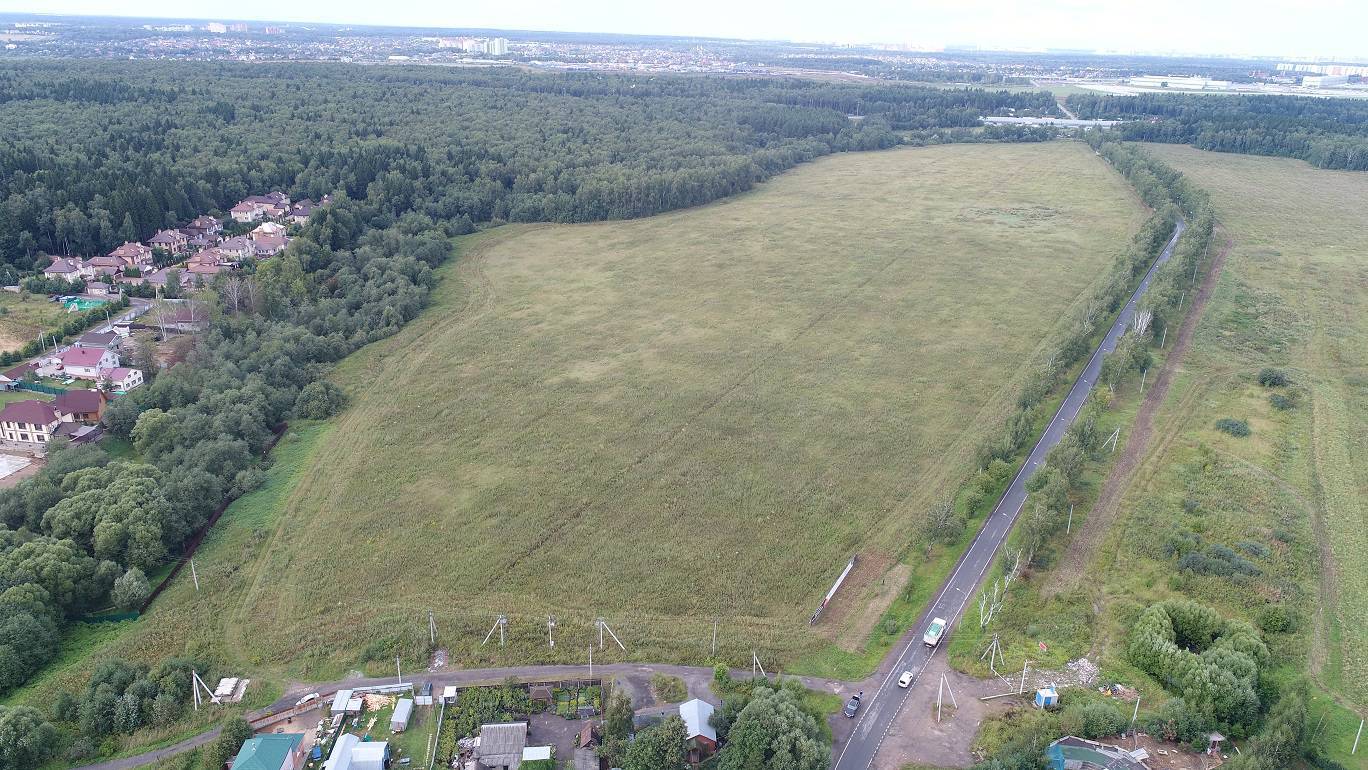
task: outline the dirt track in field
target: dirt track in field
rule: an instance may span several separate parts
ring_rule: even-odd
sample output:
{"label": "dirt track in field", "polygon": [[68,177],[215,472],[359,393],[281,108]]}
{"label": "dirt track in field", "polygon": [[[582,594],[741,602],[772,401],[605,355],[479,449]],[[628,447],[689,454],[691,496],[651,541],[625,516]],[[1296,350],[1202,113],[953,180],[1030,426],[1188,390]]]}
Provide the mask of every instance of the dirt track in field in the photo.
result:
{"label": "dirt track in field", "polygon": [[[1179,329],[1173,346],[1139,410],[1122,454],[1107,476],[1097,501],[1077,535],[1070,540],[1068,548],[1042,588],[1043,595],[1047,597],[1075,590],[1086,573],[1086,567],[1118,516],[1121,501],[1143,460],[1149,453],[1154,432],[1154,417],[1166,399],[1175,372],[1182,363],[1196,326],[1200,320],[1234,241],[1219,227],[1217,232],[1226,237],[1225,243],[1208,265],[1201,284]],[[1194,387],[1185,396],[1178,409],[1179,416],[1188,413],[1210,381]],[[1176,435],[1175,430],[1162,433],[1157,450],[1166,447]]]}

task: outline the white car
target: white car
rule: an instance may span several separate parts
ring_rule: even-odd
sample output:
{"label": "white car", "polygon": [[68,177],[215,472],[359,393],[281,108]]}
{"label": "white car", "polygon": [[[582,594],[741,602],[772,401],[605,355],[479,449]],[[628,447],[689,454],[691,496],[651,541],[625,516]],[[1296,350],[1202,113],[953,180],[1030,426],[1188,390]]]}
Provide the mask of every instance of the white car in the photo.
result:
{"label": "white car", "polygon": [[904,671],[898,681],[898,686],[905,689],[909,687],[913,679],[913,673],[910,671]]}
{"label": "white car", "polygon": [[924,633],[923,641],[926,646],[933,648],[937,646],[943,636],[947,626],[947,620],[938,617],[933,620]]}
{"label": "white car", "polygon": [[302,706],[316,700],[320,697],[318,692],[314,692],[306,695],[301,698],[296,702],[295,706]]}

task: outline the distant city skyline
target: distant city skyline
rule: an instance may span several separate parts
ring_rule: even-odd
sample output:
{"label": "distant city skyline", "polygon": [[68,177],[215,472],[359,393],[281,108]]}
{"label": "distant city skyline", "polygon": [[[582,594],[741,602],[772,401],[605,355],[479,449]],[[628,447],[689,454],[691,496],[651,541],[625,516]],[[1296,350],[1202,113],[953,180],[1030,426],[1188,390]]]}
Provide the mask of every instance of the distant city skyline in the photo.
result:
{"label": "distant city skyline", "polygon": [[287,5],[251,0],[229,4],[187,0],[124,0],[113,15],[108,0],[0,0],[0,12],[212,20],[216,19],[469,29],[473,28],[706,37],[872,45],[906,45],[925,50],[958,47],[1025,51],[1055,49],[1127,53],[1222,55],[1361,60],[1368,58],[1368,3],[1334,0],[1317,3],[1310,13],[1287,9],[1265,12],[1248,0],[1151,0],[1144,6],[1094,3],[1087,0],[1040,0],[1031,4],[993,0],[850,0],[837,6],[795,3],[706,0],[675,4],[642,3],[631,0],[588,0],[574,4],[549,0],[488,0],[453,4],[436,0],[419,0],[398,4],[379,4],[357,0],[295,0]]}

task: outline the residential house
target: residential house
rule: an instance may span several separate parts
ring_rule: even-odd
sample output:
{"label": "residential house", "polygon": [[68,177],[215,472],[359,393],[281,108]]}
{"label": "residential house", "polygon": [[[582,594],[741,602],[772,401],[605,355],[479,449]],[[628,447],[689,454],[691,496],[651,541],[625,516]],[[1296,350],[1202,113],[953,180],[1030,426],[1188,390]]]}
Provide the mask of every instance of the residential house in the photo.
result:
{"label": "residential house", "polygon": [[153,250],[148,246],[140,243],[126,242],[110,252],[108,256],[123,259],[126,264],[140,266],[153,264]]}
{"label": "residential house", "polygon": [[49,403],[35,400],[9,402],[0,412],[0,436],[9,441],[39,444],[45,444],[50,442],[61,420],[53,406]]}
{"label": "residential house", "polygon": [[253,238],[254,255],[258,258],[264,258],[276,255],[283,251],[288,244],[290,239],[286,236],[282,235],[264,235]]}
{"label": "residential house", "polygon": [[60,354],[58,358],[61,372],[69,377],[94,380],[102,377],[103,373],[118,367],[120,362],[117,353],[107,349],[73,346]]}
{"label": "residential house", "polygon": [[93,257],[85,262],[83,272],[86,278],[92,280],[106,276],[112,276],[117,277],[123,274],[125,268],[138,265],[124,258],[110,255]]}
{"label": "residential house", "polygon": [[307,198],[292,204],[288,217],[291,222],[298,225],[302,225],[306,223],[314,211],[322,207],[321,205]]}
{"label": "residential house", "polygon": [[148,241],[148,245],[155,249],[160,248],[173,255],[178,255],[188,251],[188,237],[183,233],[176,230],[160,230]]}
{"label": "residential house", "polygon": [[112,331],[106,332],[97,332],[91,331],[83,334],[75,340],[75,344],[80,347],[103,348],[112,350],[116,349],[121,339],[119,335]]}
{"label": "residential house", "polygon": [[244,742],[232,762],[232,770],[297,770],[304,766],[306,753],[303,744],[304,735],[300,733],[277,733],[256,736]]}
{"label": "residential house", "polygon": [[474,753],[480,767],[492,770],[515,770],[521,765],[523,750],[526,746],[528,723],[524,722],[484,724],[475,742]]}
{"label": "residential house", "polygon": [[85,277],[81,274],[83,265],[81,259],[66,257],[54,257],[52,263],[42,271],[46,278],[57,278],[70,281]]}
{"label": "residential house", "polygon": [[34,373],[39,369],[39,364],[35,362],[27,362],[0,373],[0,386],[2,386],[7,390],[13,390],[18,383],[23,380],[29,375]]}
{"label": "residential house", "polygon": [[230,217],[235,221],[242,223],[248,223],[258,221],[263,217],[264,208],[245,200],[233,206],[229,211]]}
{"label": "residential house", "polygon": [[685,724],[689,759],[690,763],[698,763],[715,753],[717,746],[717,734],[709,722],[715,708],[704,700],[694,699],[679,705],[679,713]]}
{"label": "residential house", "polygon": [[253,229],[250,234],[254,239],[258,236],[273,236],[284,235],[287,229],[284,225],[271,221],[267,221]]}
{"label": "residential house", "polygon": [[99,422],[104,412],[107,401],[105,394],[98,390],[74,389],[57,396],[52,405],[62,422],[93,424]]}
{"label": "residential house", "polygon": [[202,215],[193,220],[182,229],[182,232],[187,232],[187,235],[194,234],[202,234],[210,236],[214,236],[221,232],[222,228],[222,224],[217,218],[206,215]]}
{"label": "residential house", "polygon": [[217,248],[220,253],[234,260],[241,260],[253,256],[256,250],[253,241],[245,236],[236,236],[223,241]]}
{"label": "residential house", "polygon": [[105,373],[102,380],[108,383],[115,392],[125,393],[143,384],[144,376],[140,369],[116,366]]}
{"label": "residential house", "polygon": [[235,263],[235,260],[217,247],[210,247],[201,251],[190,257],[187,261],[187,265],[202,264],[223,265],[227,266]]}
{"label": "residential house", "polygon": [[196,286],[209,281],[216,275],[222,272],[229,270],[228,266],[218,264],[199,262],[191,262],[187,266],[183,274],[187,276],[191,285]]}
{"label": "residential house", "polygon": [[271,219],[284,217],[290,210],[290,199],[283,193],[274,191],[265,195],[259,196],[249,196],[230,209],[230,216],[236,221],[245,223],[259,221],[264,218]]}
{"label": "residential house", "polygon": [[182,229],[182,233],[186,235],[188,248],[192,251],[199,251],[216,245],[221,239],[217,234],[213,234]]}

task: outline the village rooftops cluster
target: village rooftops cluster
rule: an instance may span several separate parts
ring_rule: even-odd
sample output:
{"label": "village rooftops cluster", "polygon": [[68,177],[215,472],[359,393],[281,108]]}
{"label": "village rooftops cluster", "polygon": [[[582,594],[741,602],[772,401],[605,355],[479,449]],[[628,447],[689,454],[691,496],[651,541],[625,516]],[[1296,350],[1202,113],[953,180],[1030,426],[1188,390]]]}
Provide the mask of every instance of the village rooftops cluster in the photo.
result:
{"label": "village rooftops cluster", "polygon": [[[224,239],[222,221],[208,215],[201,215],[179,229],[158,230],[146,243],[126,242],[106,255],[87,258],[56,257],[43,272],[46,277],[91,283],[166,286],[170,269],[178,269],[191,278],[189,285],[195,285],[194,277],[209,278],[219,273],[236,268],[243,259],[267,259],[284,251],[290,240],[286,232],[286,224],[303,225],[315,211],[330,204],[331,196],[325,196],[318,202],[306,199],[292,203],[284,193],[276,191],[257,196],[250,196],[230,209],[231,219],[241,223],[262,222],[248,234]],[[157,269],[158,252],[185,259],[181,265]]]}

